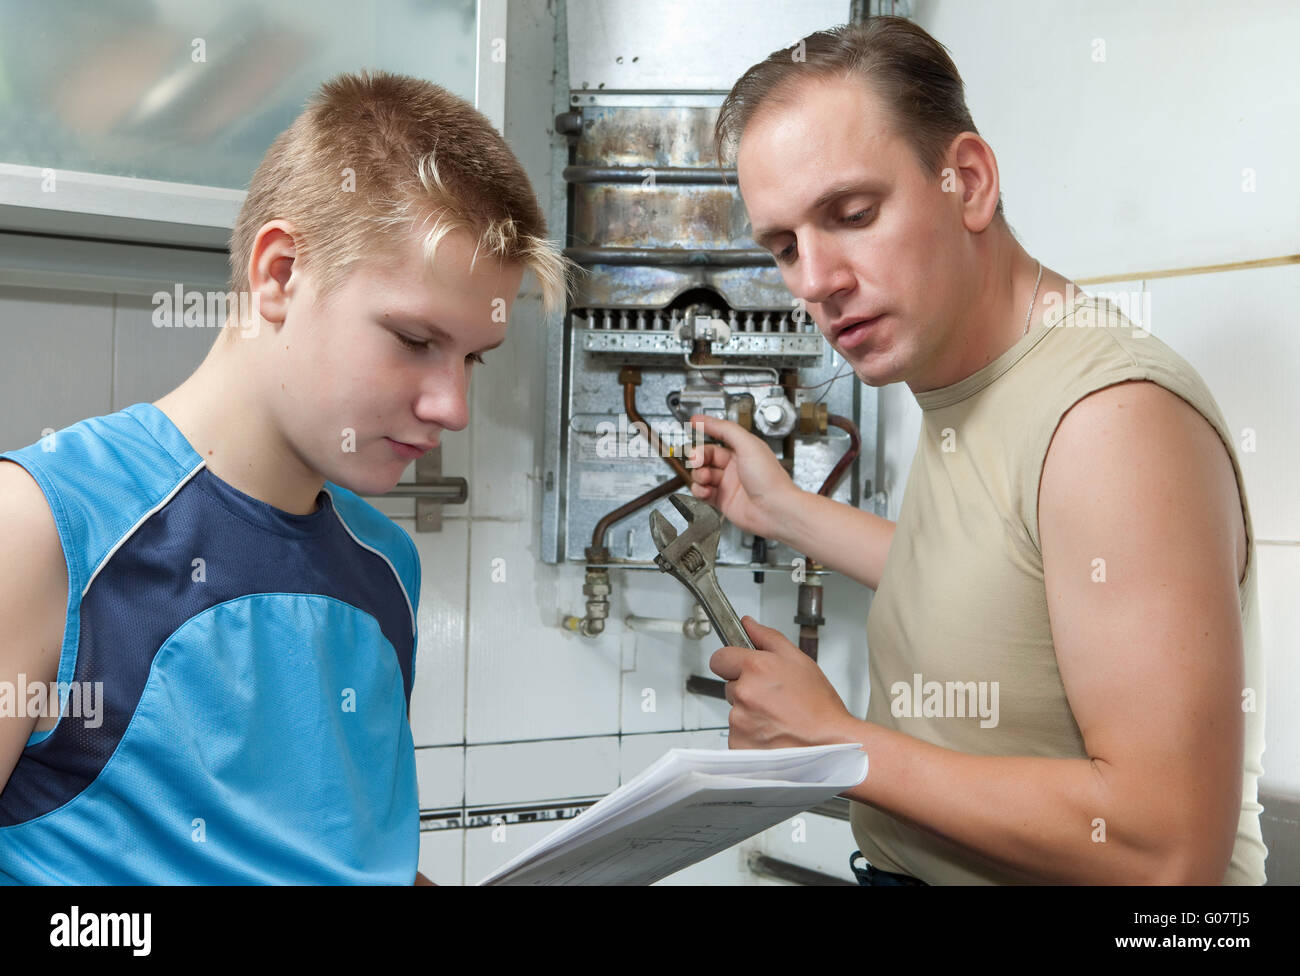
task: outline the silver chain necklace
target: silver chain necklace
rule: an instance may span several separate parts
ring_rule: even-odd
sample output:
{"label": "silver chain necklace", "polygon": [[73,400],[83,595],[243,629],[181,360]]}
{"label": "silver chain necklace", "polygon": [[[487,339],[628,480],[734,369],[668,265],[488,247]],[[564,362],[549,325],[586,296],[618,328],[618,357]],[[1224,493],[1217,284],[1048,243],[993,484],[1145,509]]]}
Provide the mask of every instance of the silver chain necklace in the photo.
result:
{"label": "silver chain necklace", "polygon": [[1031,317],[1042,275],[1042,268],[1041,259],[1038,262],[1038,277],[1036,281],[1034,292],[1031,298],[1031,303],[1027,312],[1025,329],[1022,338],[1028,334]]}

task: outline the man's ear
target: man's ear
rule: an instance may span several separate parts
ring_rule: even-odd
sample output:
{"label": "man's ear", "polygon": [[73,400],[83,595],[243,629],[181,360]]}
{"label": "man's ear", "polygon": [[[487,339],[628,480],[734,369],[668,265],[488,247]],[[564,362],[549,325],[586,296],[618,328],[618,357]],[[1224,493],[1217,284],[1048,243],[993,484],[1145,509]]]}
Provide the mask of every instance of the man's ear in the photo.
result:
{"label": "man's ear", "polygon": [[258,308],[262,317],[270,324],[281,325],[287,315],[288,305],[293,289],[297,250],[294,227],[286,221],[268,221],[260,228],[253,245],[248,272],[251,291],[258,296]]}
{"label": "man's ear", "polygon": [[981,232],[992,221],[998,202],[1000,183],[996,158],[991,146],[976,133],[964,132],[957,136],[950,147],[949,158],[957,176],[957,189],[963,222],[971,232]]}

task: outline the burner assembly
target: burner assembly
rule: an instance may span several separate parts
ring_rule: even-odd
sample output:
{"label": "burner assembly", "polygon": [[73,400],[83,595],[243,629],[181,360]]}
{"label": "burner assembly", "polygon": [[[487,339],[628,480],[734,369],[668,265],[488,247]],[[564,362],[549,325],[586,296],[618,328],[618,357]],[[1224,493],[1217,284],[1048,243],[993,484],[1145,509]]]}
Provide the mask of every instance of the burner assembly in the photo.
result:
{"label": "burner assembly", "polygon": [[[567,313],[550,324],[542,537],[544,560],[586,564],[585,613],[566,616],[564,625],[587,637],[601,635],[610,612],[611,570],[655,570],[656,546],[647,521],[652,510],[671,515],[670,494],[690,490],[685,454],[700,435],[688,422],[695,413],[728,419],[764,439],[800,487],[855,505],[874,503],[876,391],[860,384],[821,336],[804,306],[787,291],[774,259],[752,239],[733,170],[716,165],[712,130],[724,91],[576,91],[556,119],[556,131],[567,136],[567,155],[553,211],[566,213],[566,254],[582,267]],[[799,555],[723,521],[713,565],[747,568],[761,581],[766,570],[788,577]],[[821,567],[805,562],[799,602],[800,645],[815,658],[821,614]],[[712,629],[696,614],[681,623],[682,635],[698,638]],[[718,690],[697,677],[691,689],[708,694]],[[634,586],[635,574],[619,574]]]}

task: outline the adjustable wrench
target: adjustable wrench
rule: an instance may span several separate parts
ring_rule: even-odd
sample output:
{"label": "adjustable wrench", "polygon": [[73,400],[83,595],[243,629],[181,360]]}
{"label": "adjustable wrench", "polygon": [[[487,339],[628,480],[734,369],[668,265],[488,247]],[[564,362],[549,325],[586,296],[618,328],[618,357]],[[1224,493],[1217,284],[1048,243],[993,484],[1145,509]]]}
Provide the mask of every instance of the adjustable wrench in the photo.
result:
{"label": "adjustable wrench", "polygon": [[712,623],[715,633],[729,646],[754,648],[736,613],[717,581],[714,568],[723,519],[710,505],[687,494],[668,495],[670,501],[686,519],[687,527],[681,535],[657,509],[650,512],[650,533],[658,551],[655,560],[660,569],[676,578],[692,593]]}

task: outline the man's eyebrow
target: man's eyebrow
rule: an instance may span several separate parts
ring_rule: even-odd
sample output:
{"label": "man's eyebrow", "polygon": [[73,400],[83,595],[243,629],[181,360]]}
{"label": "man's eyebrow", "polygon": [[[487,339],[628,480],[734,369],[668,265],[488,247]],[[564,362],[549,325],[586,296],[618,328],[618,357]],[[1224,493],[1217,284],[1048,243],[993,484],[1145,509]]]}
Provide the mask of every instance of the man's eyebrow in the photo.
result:
{"label": "man's eyebrow", "polygon": [[[885,188],[883,184],[873,178],[849,183],[836,184],[820,194],[808,209],[807,213],[814,213],[839,197],[856,193],[883,193]],[[757,229],[754,238],[760,246],[767,247],[769,240],[790,231],[780,227]]]}
{"label": "man's eyebrow", "polygon": [[396,311],[390,311],[381,313],[381,318],[385,323],[423,329],[431,334],[436,339],[447,340],[451,338],[447,332],[431,320],[419,315]]}
{"label": "man's eyebrow", "polygon": [[[436,340],[447,342],[452,341],[452,336],[445,330],[432,321],[421,316],[408,314],[400,312],[386,312],[381,317],[386,323],[425,329]],[[503,339],[491,344],[481,347],[478,351],[483,352],[498,348],[505,343]]]}

